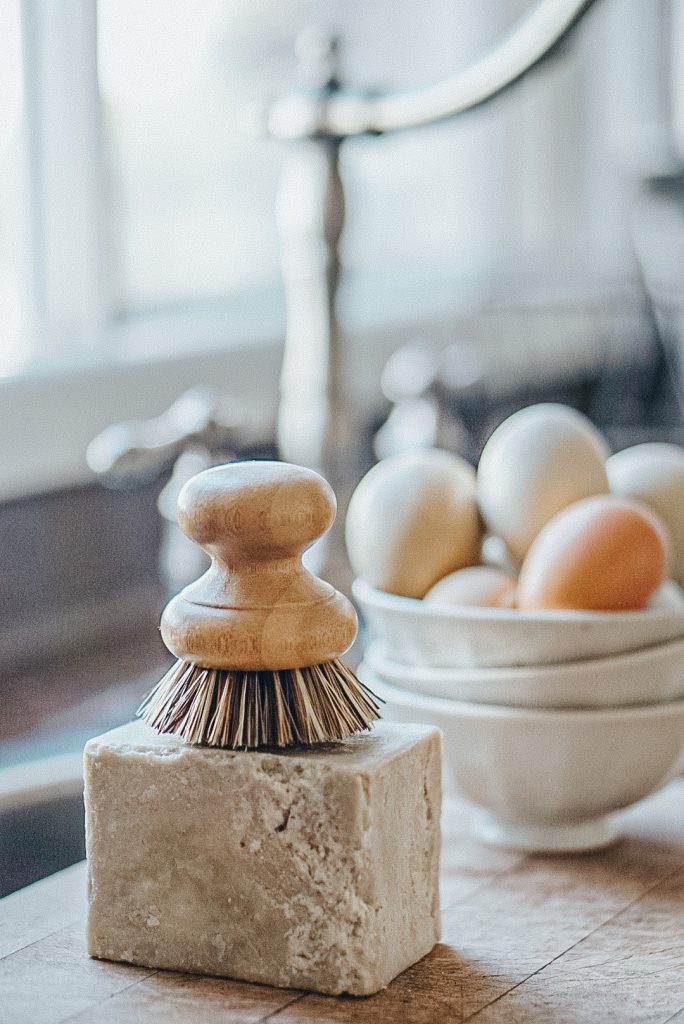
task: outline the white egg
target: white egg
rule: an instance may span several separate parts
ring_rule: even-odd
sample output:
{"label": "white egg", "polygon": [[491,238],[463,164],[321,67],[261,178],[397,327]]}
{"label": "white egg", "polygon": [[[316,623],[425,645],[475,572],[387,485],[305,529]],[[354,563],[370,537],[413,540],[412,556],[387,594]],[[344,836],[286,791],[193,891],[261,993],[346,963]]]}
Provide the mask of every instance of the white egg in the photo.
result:
{"label": "white egg", "polygon": [[516,581],[514,577],[497,569],[488,566],[480,565],[460,569],[438,581],[426,594],[424,600],[428,605],[444,606],[514,608],[516,595]]}
{"label": "white egg", "polygon": [[543,526],[557,513],[575,501],[609,491],[605,463],[609,450],[605,439],[586,417],[575,410],[562,405],[546,403],[528,407],[507,418],[493,433],[483,449],[477,473],[477,490],[479,506],[489,531],[503,539],[514,557],[520,561]]}
{"label": "white egg", "polygon": [[684,611],[684,593],[680,585],[673,580],[666,580],[654,594],[648,604],[648,607],[660,610],[675,611]]}
{"label": "white egg", "polygon": [[619,496],[636,498],[651,507],[661,518],[670,532],[672,547],[672,575],[680,581],[684,580],[684,448],[677,445],[665,443],[644,443],[626,449],[610,457],[606,464],[610,490]]}
{"label": "white egg", "polygon": [[512,576],[516,576],[519,567],[502,538],[490,534],[484,537],[481,550],[481,562],[485,565],[502,571]]}
{"label": "white egg", "polygon": [[434,583],[455,570],[478,562],[481,540],[481,528],[475,493],[475,471],[463,458],[444,451],[428,449],[401,454],[384,460],[371,469],[361,481],[352,496],[346,518],[346,540],[349,557],[354,571],[378,589],[403,596],[422,598]]}

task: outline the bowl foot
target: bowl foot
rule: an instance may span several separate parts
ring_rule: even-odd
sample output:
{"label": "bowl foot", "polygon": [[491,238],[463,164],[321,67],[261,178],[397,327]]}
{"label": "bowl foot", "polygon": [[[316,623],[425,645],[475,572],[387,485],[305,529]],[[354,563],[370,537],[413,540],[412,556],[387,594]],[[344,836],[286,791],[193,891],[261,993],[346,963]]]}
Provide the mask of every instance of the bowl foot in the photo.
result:
{"label": "bowl foot", "polygon": [[570,852],[583,852],[603,848],[617,841],[619,834],[614,825],[612,817],[608,815],[574,824],[556,825],[540,825],[513,823],[502,820],[486,812],[481,812],[480,816],[473,822],[475,837],[489,845],[501,846],[530,852],[547,853]]}

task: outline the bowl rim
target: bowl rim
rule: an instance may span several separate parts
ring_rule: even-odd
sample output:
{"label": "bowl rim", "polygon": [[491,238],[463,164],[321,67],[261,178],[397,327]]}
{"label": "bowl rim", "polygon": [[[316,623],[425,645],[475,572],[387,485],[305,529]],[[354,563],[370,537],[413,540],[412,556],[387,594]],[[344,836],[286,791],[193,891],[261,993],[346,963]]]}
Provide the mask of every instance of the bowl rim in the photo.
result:
{"label": "bowl rim", "polygon": [[474,623],[488,623],[492,622],[549,624],[594,622],[606,625],[616,622],[656,621],[669,618],[681,619],[684,632],[684,609],[662,607],[648,608],[631,611],[598,611],[553,609],[536,611],[525,611],[517,609],[467,607],[431,605],[420,599],[401,596],[377,589],[361,576],[353,580],[351,588],[354,597],[360,604],[377,607],[394,612],[403,612],[417,617]]}
{"label": "bowl rim", "polygon": [[[383,699],[382,689],[388,690],[393,700],[395,692],[402,696],[399,702],[405,706],[413,704],[421,705],[424,710],[463,717],[500,719],[561,721],[568,722],[584,720],[607,722],[646,718],[665,718],[684,713],[684,698],[647,704],[584,708],[544,708],[486,704],[435,697],[404,690],[380,679],[371,671],[363,680],[372,690],[377,686],[380,690],[379,697]],[[684,734],[681,741],[684,747]]]}
{"label": "bowl rim", "polygon": [[564,677],[571,677],[578,672],[589,672],[624,667],[631,668],[643,661],[648,663],[661,654],[663,658],[674,657],[680,653],[684,656],[684,635],[668,640],[618,653],[551,663],[507,666],[435,666],[411,664],[394,660],[385,653],[386,641],[377,637],[367,644],[363,656],[371,670],[377,674],[376,665],[386,664],[390,672],[399,676],[420,674],[441,681],[458,677],[464,681],[483,682],[491,680],[516,682],[544,677],[551,675],[560,680]]}

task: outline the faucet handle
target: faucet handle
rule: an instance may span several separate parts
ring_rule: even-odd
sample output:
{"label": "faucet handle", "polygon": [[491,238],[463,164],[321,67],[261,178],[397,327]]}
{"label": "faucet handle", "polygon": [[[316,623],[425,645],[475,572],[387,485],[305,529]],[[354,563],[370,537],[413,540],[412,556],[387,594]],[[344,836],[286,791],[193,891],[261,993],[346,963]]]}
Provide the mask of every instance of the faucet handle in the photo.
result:
{"label": "faucet handle", "polygon": [[175,462],[188,447],[198,447],[217,454],[225,454],[236,447],[245,418],[237,402],[220,399],[207,387],[195,387],[185,392],[162,414],[148,420],[131,420],[108,426],[89,444],[86,454],[88,464],[92,470],[112,483],[125,484],[132,480],[154,478]]}

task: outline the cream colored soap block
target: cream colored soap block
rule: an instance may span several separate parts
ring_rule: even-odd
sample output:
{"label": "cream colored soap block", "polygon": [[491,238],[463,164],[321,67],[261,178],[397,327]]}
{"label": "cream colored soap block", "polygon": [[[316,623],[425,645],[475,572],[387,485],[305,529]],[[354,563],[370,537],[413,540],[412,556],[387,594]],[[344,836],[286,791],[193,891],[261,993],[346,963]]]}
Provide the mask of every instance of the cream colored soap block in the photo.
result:
{"label": "cream colored soap block", "polygon": [[386,986],[395,976],[429,952],[440,935],[438,880],[440,837],[440,732],[431,727],[380,722],[373,732],[321,748],[274,753],[229,751],[189,746],[172,736],[160,736],[143,723],[132,723],[90,741],[85,748],[85,786],[89,888],[88,952],[96,957],[337,994],[368,995]]}

